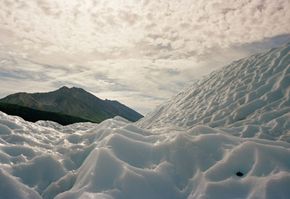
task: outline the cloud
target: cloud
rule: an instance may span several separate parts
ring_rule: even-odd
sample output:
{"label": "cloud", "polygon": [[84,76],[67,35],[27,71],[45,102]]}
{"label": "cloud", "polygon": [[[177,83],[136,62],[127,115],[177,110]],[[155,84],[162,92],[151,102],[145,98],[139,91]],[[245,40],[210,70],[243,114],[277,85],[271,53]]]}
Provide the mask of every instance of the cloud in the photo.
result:
{"label": "cloud", "polygon": [[[25,39],[39,44],[39,48],[52,52],[64,51],[69,53],[88,52],[115,53],[121,51],[128,56],[137,49],[139,57],[157,58],[167,56],[167,58],[177,59],[181,57],[205,53],[212,48],[229,46],[253,42],[283,34],[290,34],[289,26],[290,16],[289,12],[290,4],[288,0],[264,0],[238,1],[234,0],[224,1],[217,0],[207,1],[199,0],[169,1],[165,0],[155,1],[151,0],[145,1],[116,1],[112,2],[87,0],[82,2],[75,0],[68,1],[64,0],[11,1],[5,0],[0,2],[1,10],[0,14],[1,22],[1,27],[15,34],[15,40],[21,46]],[[155,53],[148,54],[147,51]]]}
{"label": "cloud", "polygon": [[155,0],[118,0],[114,1],[100,0],[88,0],[84,1],[72,0],[1,0],[0,5],[0,44],[1,68],[0,82],[11,85],[2,90],[2,95],[13,92],[17,90],[16,82],[23,86],[22,90],[37,91],[52,89],[64,84],[84,87],[92,92],[106,97],[105,95],[124,100],[123,103],[129,103],[143,111],[149,109],[177,92],[190,82],[224,65],[230,61],[280,44],[289,39],[290,31],[290,2],[286,0],[230,0],[226,1],[216,0],[185,0],[181,1]]}

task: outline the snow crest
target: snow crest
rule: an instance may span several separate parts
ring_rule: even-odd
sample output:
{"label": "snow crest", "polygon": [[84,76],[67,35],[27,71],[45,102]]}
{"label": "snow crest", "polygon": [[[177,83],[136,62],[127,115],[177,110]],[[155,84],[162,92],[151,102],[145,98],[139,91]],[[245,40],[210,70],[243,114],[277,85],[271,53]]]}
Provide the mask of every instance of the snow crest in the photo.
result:
{"label": "snow crest", "polygon": [[224,130],[237,136],[244,137],[256,137],[274,140],[282,140],[290,142],[290,77],[290,43],[284,46],[234,62],[220,71],[214,72],[207,77],[199,81],[192,86],[184,90],[171,100],[159,107],[154,111],[138,122],[138,126],[151,129],[162,128],[166,126],[182,127],[187,129],[199,125],[204,125]]}
{"label": "snow crest", "polygon": [[279,49],[238,61],[220,71],[213,74],[181,93],[136,124],[119,117],[107,120],[99,124],[81,123],[65,126],[53,122],[45,121],[30,123],[18,117],[10,116],[0,112],[0,199],[7,199],[129,199],[213,199],[218,198],[229,199],[238,198],[257,199],[288,198],[290,194],[290,178],[289,99],[290,93],[289,82],[289,44]]}

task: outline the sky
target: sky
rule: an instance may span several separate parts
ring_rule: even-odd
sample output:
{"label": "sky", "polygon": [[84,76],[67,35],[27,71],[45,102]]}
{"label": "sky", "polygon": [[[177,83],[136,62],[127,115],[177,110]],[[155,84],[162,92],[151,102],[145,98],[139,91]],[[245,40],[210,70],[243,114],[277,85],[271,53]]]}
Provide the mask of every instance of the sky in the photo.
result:
{"label": "sky", "polygon": [[0,97],[17,92],[44,92],[54,90],[64,85],[81,87],[101,98],[118,100],[144,114],[153,110],[155,106],[165,101],[196,80],[201,78],[207,74],[224,66],[235,60],[278,46],[290,41],[290,0],[150,0],[4,0],[0,0]]}

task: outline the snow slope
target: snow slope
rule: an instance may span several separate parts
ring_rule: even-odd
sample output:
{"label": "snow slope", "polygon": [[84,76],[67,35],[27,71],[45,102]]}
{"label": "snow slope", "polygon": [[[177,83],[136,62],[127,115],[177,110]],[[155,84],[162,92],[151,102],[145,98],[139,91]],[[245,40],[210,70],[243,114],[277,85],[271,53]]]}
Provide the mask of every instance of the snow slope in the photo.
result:
{"label": "snow slope", "polygon": [[49,121],[30,123],[18,117],[8,116],[0,111],[0,199],[92,199],[209,199],[220,198],[227,199],[242,198],[255,199],[290,198],[290,168],[289,117],[289,45],[236,62],[212,75],[187,89],[138,123],[131,123],[120,117],[107,120],[99,124],[81,123],[65,126]]}
{"label": "snow slope", "polygon": [[290,44],[269,51],[236,61],[220,70],[211,74],[180,93],[166,103],[160,106],[153,112],[138,122],[138,126],[151,129],[162,128],[166,126],[182,127],[187,129],[197,125],[205,125],[224,130],[238,136],[245,137],[257,137],[275,140],[283,140],[290,142],[290,66]]}

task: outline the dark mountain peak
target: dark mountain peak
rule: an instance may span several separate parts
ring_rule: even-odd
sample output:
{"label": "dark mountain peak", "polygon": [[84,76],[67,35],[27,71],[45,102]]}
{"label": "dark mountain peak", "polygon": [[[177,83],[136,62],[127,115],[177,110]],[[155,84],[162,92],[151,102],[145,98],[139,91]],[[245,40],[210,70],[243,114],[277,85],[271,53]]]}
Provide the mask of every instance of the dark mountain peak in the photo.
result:
{"label": "dark mountain peak", "polygon": [[[70,93],[70,88],[66,86],[64,86],[54,91],[48,92],[48,94],[51,93],[55,93],[60,94],[65,93],[66,95],[69,91]],[[39,94],[43,94],[45,93],[41,93]]]}
{"label": "dark mountain peak", "polygon": [[62,96],[74,96],[78,95],[80,97],[81,97],[80,95],[85,95],[89,94],[88,92],[80,88],[74,87],[70,87],[64,86],[54,91],[47,93],[49,94],[58,95],[59,97]]}
{"label": "dark mountain peak", "polygon": [[[55,91],[58,92],[64,92],[68,93],[67,92],[73,93],[77,92],[88,93],[90,93],[81,88],[75,87],[71,87],[63,86],[57,90]],[[53,92],[55,92],[54,90]]]}
{"label": "dark mountain peak", "polygon": [[54,91],[49,92],[45,93],[18,93],[7,96],[6,98],[0,99],[0,102],[11,104],[20,105],[24,107],[31,108],[42,111],[47,111],[59,113],[77,117],[96,122],[100,122],[106,119],[111,118],[117,116],[121,116],[131,121],[136,121],[142,117],[142,115],[117,101],[113,100],[103,100],[88,92],[81,88],[75,87],[70,88],[66,86],[62,86],[62,87]]}
{"label": "dark mountain peak", "polygon": [[62,87],[57,90],[69,90],[70,88],[66,86],[62,86]]}

